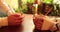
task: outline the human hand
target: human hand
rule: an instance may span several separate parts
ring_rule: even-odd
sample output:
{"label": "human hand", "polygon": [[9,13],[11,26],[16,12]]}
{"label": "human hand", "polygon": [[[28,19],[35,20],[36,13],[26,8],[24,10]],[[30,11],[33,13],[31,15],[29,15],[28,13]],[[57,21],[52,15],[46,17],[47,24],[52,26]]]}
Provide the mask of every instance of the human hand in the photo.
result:
{"label": "human hand", "polygon": [[8,25],[11,26],[20,25],[22,23],[23,19],[23,15],[19,13],[15,13],[15,14],[8,16]]}

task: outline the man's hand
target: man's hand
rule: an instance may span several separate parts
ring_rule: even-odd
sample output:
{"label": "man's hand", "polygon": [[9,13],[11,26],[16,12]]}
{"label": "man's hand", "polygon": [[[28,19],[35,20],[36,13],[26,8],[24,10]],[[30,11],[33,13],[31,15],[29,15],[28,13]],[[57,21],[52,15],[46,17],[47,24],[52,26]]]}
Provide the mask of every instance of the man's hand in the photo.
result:
{"label": "man's hand", "polygon": [[23,19],[22,15],[19,13],[18,13],[8,16],[8,25],[11,26],[20,25],[22,23]]}

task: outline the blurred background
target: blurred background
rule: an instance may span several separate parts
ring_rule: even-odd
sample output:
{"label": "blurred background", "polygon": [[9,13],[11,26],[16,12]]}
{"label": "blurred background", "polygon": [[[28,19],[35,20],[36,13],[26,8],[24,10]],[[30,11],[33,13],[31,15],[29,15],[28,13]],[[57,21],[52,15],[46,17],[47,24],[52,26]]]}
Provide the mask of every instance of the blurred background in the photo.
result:
{"label": "blurred background", "polygon": [[[60,0],[39,0],[38,10],[38,14],[44,14],[48,12],[50,8],[50,13],[49,11],[48,15],[53,16],[60,16]],[[16,12],[22,12],[28,14],[34,14],[35,9],[34,4],[35,4],[35,0],[4,0],[7,4],[11,6]],[[49,9],[44,9],[47,8]],[[48,11],[47,12],[47,10],[48,10]]]}

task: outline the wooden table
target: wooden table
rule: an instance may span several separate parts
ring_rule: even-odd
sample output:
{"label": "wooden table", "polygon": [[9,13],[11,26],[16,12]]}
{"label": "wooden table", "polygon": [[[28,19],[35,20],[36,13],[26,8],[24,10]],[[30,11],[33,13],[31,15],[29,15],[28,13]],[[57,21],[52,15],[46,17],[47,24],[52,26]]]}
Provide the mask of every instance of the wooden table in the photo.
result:
{"label": "wooden table", "polygon": [[8,26],[0,28],[0,32],[21,32],[22,30],[22,26],[9,26],[7,27]]}
{"label": "wooden table", "polygon": [[[4,27],[0,28],[0,32],[21,32],[22,31],[20,26],[16,26],[12,27],[8,26],[9,27]],[[37,29],[37,32],[51,32],[47,30],[48,31],[38,31]],[[35,31],[36,31],[36,30],[35,29]]]}

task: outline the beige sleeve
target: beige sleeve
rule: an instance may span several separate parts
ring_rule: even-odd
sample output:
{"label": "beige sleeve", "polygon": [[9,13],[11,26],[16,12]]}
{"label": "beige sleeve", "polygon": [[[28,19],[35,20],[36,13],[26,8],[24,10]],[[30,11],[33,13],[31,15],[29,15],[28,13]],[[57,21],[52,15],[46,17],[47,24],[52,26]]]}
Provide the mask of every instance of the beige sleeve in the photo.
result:
{"label": "beige sleeve", "polygon": [[4,26],[8,26],[8,21],[7,17],[2,17],[4,18],[0,18],[0,27]]}

